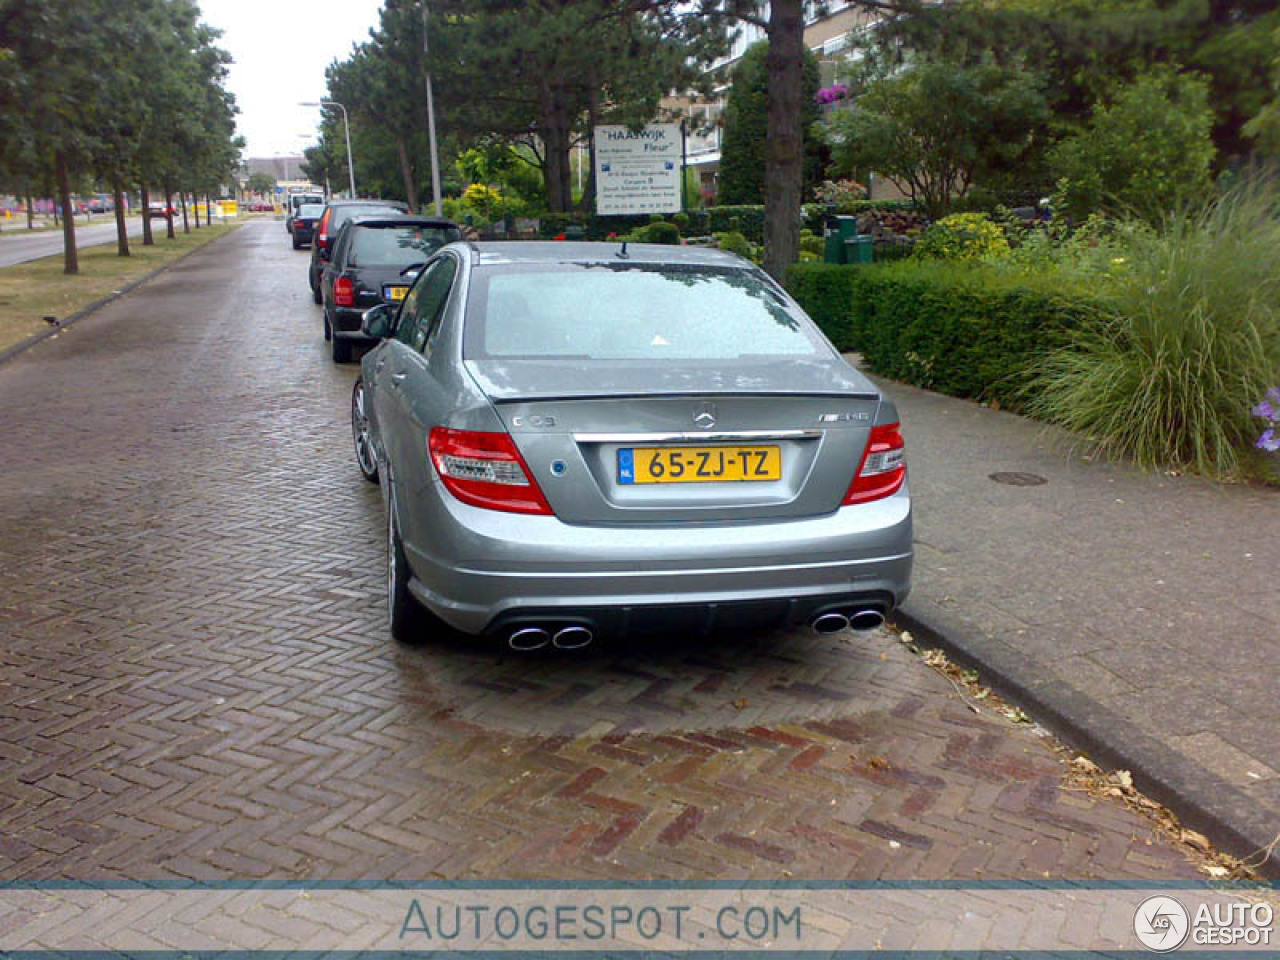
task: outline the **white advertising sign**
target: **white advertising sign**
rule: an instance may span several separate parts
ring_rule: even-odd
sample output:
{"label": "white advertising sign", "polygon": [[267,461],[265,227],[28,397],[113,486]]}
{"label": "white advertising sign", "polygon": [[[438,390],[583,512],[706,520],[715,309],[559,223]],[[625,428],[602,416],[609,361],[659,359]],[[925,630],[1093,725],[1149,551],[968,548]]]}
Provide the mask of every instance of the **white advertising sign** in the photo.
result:
{"label": "white advertising sign", "polygon": [[598,215],[620,215],[679,212],[681,205],[681,136],[678,124],[651,124],[635,131],[625,126],[605,125],[595,127],[596,179],[596,211]]}

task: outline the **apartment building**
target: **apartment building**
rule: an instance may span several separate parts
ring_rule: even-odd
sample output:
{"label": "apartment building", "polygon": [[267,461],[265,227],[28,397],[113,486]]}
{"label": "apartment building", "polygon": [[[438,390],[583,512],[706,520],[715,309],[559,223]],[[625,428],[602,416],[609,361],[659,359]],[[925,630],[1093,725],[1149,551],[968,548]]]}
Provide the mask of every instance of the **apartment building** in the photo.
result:
{"label": "apartment building", "polygon": [[[688,97],[670,99],[663,105],[684,119],[687,132],[687,165],[698,172],[702,197],[709,202],[715,196],[722,132],[721,116],[725,106],[733,66],[751,45],[765,38],[764,31],[755,25],[744,25],[739,31],[728,55],[714,63],[708,70],[717,77],[718,85],[711,99]],[[833,0],[822,6],[820,12],[810,3],[811,12],[806,16],[805,43],[819,58],[822,87],[836,83],[838,65],[857,37],[879,19],[879,13],[845,0]]]}

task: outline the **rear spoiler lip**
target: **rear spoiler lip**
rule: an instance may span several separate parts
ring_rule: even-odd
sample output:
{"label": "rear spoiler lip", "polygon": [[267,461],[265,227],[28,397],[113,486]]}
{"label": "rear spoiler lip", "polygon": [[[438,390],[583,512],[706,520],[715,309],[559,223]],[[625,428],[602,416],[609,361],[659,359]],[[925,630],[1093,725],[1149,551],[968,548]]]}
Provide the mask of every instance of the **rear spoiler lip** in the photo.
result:
{"label": "rear spoiler lip", "polygon": [[534,393],[515,395],[491,395],[486,391],[487,398],[495,405],[504,405],[533,402],[547,402],[581,400],[604,400],[613,399],[624,400],[640,398],[721,397],[806,397],[856,400],[881,400],[880,392],[855,391],[755,390],[729,390],[712,388],[707,390],[656,391],[553,393]]}

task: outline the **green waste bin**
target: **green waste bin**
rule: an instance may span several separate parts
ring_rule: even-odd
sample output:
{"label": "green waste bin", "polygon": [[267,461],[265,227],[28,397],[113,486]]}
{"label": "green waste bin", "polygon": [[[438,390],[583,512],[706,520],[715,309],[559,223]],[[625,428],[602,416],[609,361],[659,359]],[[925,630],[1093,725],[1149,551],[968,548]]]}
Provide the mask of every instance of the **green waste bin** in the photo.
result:
{"label": "green waste bin", "polygon": [[844,241],[844,264],[868,264],[873,262],[874,256],[874,237],[870,235],[857,235]]}
{"label": "green waste bin", "polygon": [[846,249],[846,244],[857,236],[857,218],[849,215],[831,215],[826,218],[824,234],[825,243],[824,250],[824,259],[826,263],[841,264],[853,262],[845,258],[851,251]]}

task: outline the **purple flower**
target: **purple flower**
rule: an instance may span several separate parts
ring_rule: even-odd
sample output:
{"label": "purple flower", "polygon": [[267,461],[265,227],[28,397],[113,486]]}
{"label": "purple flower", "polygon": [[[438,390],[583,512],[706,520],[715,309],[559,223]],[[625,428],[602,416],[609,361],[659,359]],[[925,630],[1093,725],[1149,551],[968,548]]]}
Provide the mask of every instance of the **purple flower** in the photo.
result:
{"label": "purple flower", "polygon": [[1277,412],[1277,408],[1272,405],[1269,401],[1265,400],[1257,404],[1252,410],[1253,416],[1268,420],[1280,420],[1280,416]]}
{"label": "purple flower", "polygon": [[1263,432],[1256,445],[1260,449],[1269,452],[1275,452],[1280,451],[1280,436],[1275,429],[1269,428]]}

